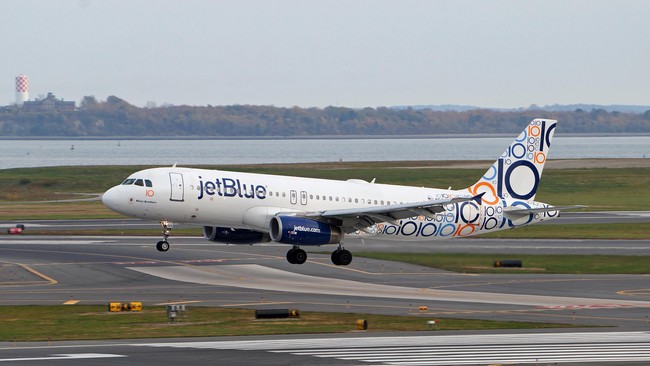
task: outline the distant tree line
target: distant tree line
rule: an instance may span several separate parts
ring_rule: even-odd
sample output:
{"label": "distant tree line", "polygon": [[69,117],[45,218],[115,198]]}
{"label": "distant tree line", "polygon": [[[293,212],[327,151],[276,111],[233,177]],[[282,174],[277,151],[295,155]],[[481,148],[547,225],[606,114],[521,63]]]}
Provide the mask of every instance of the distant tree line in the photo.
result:
{"label": "distant tree line", "polygon": [[428,109],[396,109],[383,107],[357,109],[341,107],[311,108],[283,108],[271,106],[238,105],[224,106],[183,106],[137,107],[116,96],[110,96],[104,101],[99,101],[94,97],[88,96],[83,98],[78,109],[74,111],[26,112],[18,108],[6,108],[0,111],[0,136],[34,136],[106,137],[113,136],[152,137],[182,137],[197,136],[214,138],[239,136],[390,135],[488,134],[509,133],[520,130],[527,122],[536,117],[556,119],[561,122],[560,129],[563,133],[650,133],[650,111],[641,114],[637,113],[608,112],[603,109],[560,111],[525,110],[507,112],[483,109],[463,111],[436,111]]}

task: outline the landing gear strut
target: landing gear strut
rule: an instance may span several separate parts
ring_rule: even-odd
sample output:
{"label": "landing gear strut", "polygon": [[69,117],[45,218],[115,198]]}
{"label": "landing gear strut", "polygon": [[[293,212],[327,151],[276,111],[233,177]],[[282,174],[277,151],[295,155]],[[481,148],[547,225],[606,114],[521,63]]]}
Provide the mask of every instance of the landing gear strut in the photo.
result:
{"label": "landing gear strut", "polygon": [[339,248],[332,253],[331,258],[332,263],[338,266],[345,266],[349,265],[352,261],[353,257],[351,252],[347,250],[344,249],[341,244],[339,244]]}
{"label": "landing gear strut", "polygon": [[287,252],[287,259],[289,263],[294,264],[302,264],[306,262],[307,258],[307,253],[303,250],[298,247],[299,246],[295,246]]}
{"label": "landing gear strut", "polygon": [[167,239],[170,235],[171,230],[172,226],[170,224],[167,220],[161,220],[160,224],[162,228],[163,240],[159,241],[156,245],[156,249],[159,251],[164,252],[168,251],[170,247],[170,245]]}

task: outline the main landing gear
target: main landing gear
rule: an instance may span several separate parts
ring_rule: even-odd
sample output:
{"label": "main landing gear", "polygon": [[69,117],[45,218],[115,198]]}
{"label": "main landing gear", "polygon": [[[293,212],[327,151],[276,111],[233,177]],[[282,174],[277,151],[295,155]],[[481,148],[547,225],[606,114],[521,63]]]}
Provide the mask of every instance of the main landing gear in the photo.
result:
{"label": "main landing gear", "polygon": [[170,235],[171,230],[172,226],[170,224],[167,220],[163,220],[159,222],[162,227],[163,240],[157,242],[156,247],[157,251],[165,252],[169,250],[170,246],[170,245],[167,239]]}
{"label": "main landing gear", "polygon": [[347,250],[346,250],[340,245],[339,244],[339,248],[332,253],[331,258],[332,263],[338,266],[345,266],[349,265],[352,261],[353,257],[351,252]]}
{"label": "main landing gear", "polygon": [[287,259],[289,263],[294,264],[302,264],[306,262],[307,258],[307,253],[303,250],[298,247],[299,246],[295,246],[287,252]]}
{"label": "main landing gear", "polygon": [[[331,257],[332,263],[338,266],[345,266],[349,265],[352,261],[353,257],[351,252],[345,249],[339,244],[339,248],[332,253]],[[288,251],[286,256],[289,263],[294,264],[302,264],[306,262],[307,258],[307,253],[301,249],[297,246],[293,246],[293,248]]]}

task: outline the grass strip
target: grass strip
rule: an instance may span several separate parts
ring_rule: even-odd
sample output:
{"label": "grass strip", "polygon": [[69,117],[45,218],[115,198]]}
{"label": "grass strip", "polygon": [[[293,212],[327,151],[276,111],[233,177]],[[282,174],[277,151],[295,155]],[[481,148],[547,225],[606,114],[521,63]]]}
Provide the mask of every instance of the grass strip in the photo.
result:
{"label": "grass strip", "polygon": [[[558,205],[580,204],[589,206],[589,210],[646,210],[650,205],[650,195],[630,194],[630,192],[643,192],[650,183],[650,168],[639,167],[637,168],[597,168],[545,170],[536,198],[540,201]],[[292,164],[204,167],[249,172],[343,180],[351,178],[364,179],[368,181],[376,178],[378,183],[397,184],[404,185],[461,189],[475,183],[485,172],[492,162],[485,161],[485,168],[479,169],[449,168],[439,169],[444,162],[401,162]],[[89,166],[87,167],[58,167],[10,169],[0,170],[0,185],[4,188],[0,194],[0,201],[11,202],[21,202],[72,198],[77,193],[100,193],[117,184],[132,173],[146,167],[140,166]]]}
{"label": "grass strip", "polygon": [[[482,254],[423,253],[354,252],[355,256],[375,259],[401,262],[430,267],[448,271],[463,273],[537,273],[560,274],[650,274],[650,257],[646,256],[576,255]],[[522,260],[523,268],[493,268],[493,262],[499,260],[514,260]]]}
{"label": "grass strip", "polygon": [[[43,341],[154,338],[292,334],[329,333],[349,332],[355,330],[357,319],[365,319],[368,323],[368,332],[393,331],[423,331],[428,329],[427,318],[412,316],[390,316],[363,314],[304,312],[296,319],[255,320],[253,310],[215,308],[205,307],[189,307],[186,318],[173,323],[168,323],[165,307],[147,307],[141,312],[131,312],[109,313],[106,306],[94,305],[75,305],[71,306],[2,306],[0,312],[0,341]],[[438,318],[437,330],[517,329],[570,328],[575,326],[566,324]]]}

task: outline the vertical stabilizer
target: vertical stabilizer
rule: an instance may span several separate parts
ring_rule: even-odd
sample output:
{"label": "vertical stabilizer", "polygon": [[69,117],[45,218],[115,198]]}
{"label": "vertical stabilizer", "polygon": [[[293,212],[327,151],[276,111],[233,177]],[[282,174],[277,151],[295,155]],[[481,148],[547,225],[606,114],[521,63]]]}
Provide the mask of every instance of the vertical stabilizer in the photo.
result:
{"label": "vertical stabilizer", "polygon": [[488,204],[495,204],[501,199],[534,200],[535,196],[550,147],[557,121],[546,119],[535,119],[527,126],[488,170],[480,180],[467,189],[474,195],[485,193],[482,200]]}

